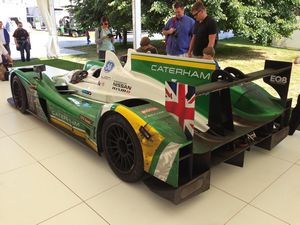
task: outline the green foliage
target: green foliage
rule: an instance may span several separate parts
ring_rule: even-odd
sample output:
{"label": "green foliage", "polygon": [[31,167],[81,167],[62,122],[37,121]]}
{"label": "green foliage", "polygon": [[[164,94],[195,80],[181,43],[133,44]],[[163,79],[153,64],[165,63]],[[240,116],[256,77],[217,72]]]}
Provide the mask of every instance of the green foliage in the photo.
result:
{"label": "green foliage", "polygon": [[94,28],[97,24],[99,27],[99,21],[103,14],[102,8],[98,6],[101,5],[103,1],[99,0],[87,0],[89,1],[81,0],[73,0],[73,5],[68,7],[69,11],[73,14],[76,19],[81,25],[84,29],[89,29]]}
{"label": "green foliage", "polygon": [[[214,16],[218,22],[220,30],[228,30],[232,29],[237,35],[244,37],[255,43],[269,44],[274,38],[281,37],[288,37],[297,27],[295,13],[300,7],[300,0],[209,0],[202,0],[207,8],[208,14]],[[71,9],[77,20],[81,22],[82,26],[86,28],[94,28],[98,26],[101,16],[105,15],[109,17],[113,28],[121,30],[128,30],[132,29],[132,0],[73,0],[74,5]],[[174,15],[172,7],[174,0],[142,0],[142,29],[152,33],[161,32],[167,20]],[[181,0],[186,6],[186,13],[190,16],[190,9],[196,0]]]}
{"label": "green foliage", "polygon": [[220,4],[225,17],[219,17],[219,25],[221,29],[226,30],[232,29],[238,35],[246,38],[255,43],[260,43],[266,45],[270,43],[274,38],[287,37],[297,28],[296,17],[295,11],[300,7],[300,0],[264,0],[266,1],[258,0],[225,0]]}
{"label": "green foliage", "polygon": [[70,70],[81,69],[83,68],[83,64],[77,63],[62,59],[34,59],[29,62],[15,61],[14,63],[14,67],[28,66],[31,65],[43,64],[66,70]]}

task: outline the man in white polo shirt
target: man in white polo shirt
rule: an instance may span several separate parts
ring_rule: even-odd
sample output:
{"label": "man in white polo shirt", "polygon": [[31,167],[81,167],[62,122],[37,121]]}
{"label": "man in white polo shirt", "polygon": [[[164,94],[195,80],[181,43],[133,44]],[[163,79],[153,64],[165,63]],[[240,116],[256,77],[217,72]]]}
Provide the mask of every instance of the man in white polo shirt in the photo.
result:
{"label": "man in white polo shirt", "polygon": [[5,73],[7,72],[7,68],[2,64],[2,57],[3,55],[6,59],[8,64],[12,64],[13,61],[8,52],[3,45],[1,41],[0,42],[0,80],[6,80],[5,77]]}

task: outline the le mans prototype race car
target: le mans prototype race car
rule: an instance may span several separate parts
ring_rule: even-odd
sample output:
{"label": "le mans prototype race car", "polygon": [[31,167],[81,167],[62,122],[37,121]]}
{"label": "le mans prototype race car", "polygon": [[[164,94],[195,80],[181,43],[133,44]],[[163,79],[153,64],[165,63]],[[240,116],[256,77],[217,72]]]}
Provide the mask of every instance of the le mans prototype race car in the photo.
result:
{"label": "le mans prototype race car", "polygon": [[[217,70],[214,62],[200,59],[182,58],[151,54],[138,53],[129,49],[127,62],[123,67],[114,53],[106,52],[106,62],[88,61],[82,70],[69,72],[58,76],[50,76],[43,65],[11,70],[11,89],[13,98],[9,100],[23,113],[29,112],[44,121],[74,136],[99,153],[104,153],[113,172],[121,179],[127,182],[135,182],[141,179],[152,191],[177,204],[208,189],[210,184],[210,168],[214,165],[223,162],[243,167],[245,149],[249,150],[253,144],[266,149],[271,149],[288,135],[291,100],[287,97],[292,65],[286,62],[266,61],[264,70],[244,75],[240,70],[229,67],[223,70]],[[274,97],[252,81],[261,78],[278,92],[279,97]]]}

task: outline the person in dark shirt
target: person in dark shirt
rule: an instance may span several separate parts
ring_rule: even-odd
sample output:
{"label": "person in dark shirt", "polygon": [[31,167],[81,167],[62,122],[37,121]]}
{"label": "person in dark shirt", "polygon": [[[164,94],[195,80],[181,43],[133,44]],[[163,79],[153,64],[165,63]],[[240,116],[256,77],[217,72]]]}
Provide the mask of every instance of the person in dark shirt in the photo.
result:
{"label": "person in dark shirt", "polygon": [[87,42],[87,46],[88,45],[91,43],[90,39],[90,35],[88,30],[86,30],[85,34]]}
{"label": "person in dark shirt", "polygon": [[18,27],[15,31],[13,35],[17,50],[19,50],[21,54],[21,59],[24,63],[25,60],[24,51],[26,52],[26,60],[29,61],[30,61],[30,51],[31,47],[30,42],[30,38],[28,32],[23,28],[23,24],[20,22],[18,23]]}
{"label": "person in dark shirt", "polygon": [[151,44],[150,39],[148,37],[144,37],[141,39],[140,46],[136,51],[139,52],[150,53],[157,54],[158,52],[156,48],[152,45]]}
{"label": "person in dark shirt", "polygon": [[195,23],[194,27],[192,40],[191,40],[189,49],[188,54],[189,57],[192,57],[192,53],[195,56],[202,56],[203,54],[203,49],[207,47],[215,47],[217,40],[217,35],[218,31],[217,24],[214,18],[213,18],[208,15],[207,14],[206,9],[204,5],[201,1],[197,1],[193,6],[192,9],[192,13],[197,22]]}

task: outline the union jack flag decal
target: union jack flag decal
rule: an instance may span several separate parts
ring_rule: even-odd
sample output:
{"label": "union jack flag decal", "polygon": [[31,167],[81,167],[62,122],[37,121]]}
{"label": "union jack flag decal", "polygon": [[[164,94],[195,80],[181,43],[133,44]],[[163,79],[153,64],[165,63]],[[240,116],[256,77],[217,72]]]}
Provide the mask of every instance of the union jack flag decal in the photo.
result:
{"label": "union jack flag decal", "polygon": [[166,97],[165,101],[166,111],[171,113],[176,119],[179,123],[186,135],[188,139],[193,139],[194,129],[195,104],[195,87],[180,83],[167,81],[165,83],[165,97]]}

